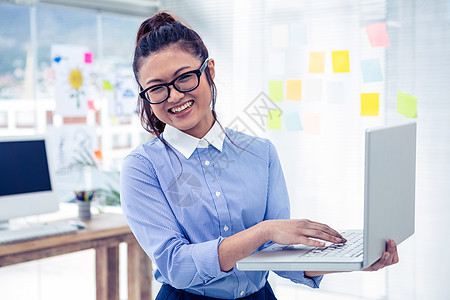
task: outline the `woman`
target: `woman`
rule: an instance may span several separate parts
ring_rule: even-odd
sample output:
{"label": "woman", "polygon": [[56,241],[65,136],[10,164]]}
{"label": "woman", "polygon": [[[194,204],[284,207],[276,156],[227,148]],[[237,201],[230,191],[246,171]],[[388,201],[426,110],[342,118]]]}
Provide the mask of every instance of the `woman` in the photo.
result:
{"label": "woman", "polygon": [[[153,276],[163,284],[156,299],[276,299],[267,281],[268,272],[245,272],[235,269],[236,262],[274,242],[282,244],[303,244],[313,246],[323,246],[325,241],[336,243],[346,242],[343,237],[327,225],[307,220],[289,220],[289,200],[283,173],[275,148],[269,140],[250,136],[222,127],[218,121],[215,110],[216,90],[214,83],[215,65],[199,35],[188,26],[167,12],[160,12],[143,22],[138,30],[133,66],[135,76],[140,88],[139,109],[143,127],[157,137],[134,150],[125,160],[121,173],[121,203],[130,227],[142,247],[157,266]],[[325,272],[275,272],[295,282],[317,288]],[[383,257],[367,270],[375,270],[398,262],[396,244],[391,240]]]}

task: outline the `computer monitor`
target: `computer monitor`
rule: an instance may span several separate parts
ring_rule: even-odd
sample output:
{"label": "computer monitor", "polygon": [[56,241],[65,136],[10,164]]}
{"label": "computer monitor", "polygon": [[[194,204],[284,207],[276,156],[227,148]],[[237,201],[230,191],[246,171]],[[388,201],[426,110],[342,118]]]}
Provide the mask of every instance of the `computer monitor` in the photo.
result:
{"label": "computer monitor", "polygon": [[59,210],[59,203],[57,195],[54,189],[54,177],[51,159],[49,153],[50,146],[48,140],[45,135],[36,135],[32,136],[4,136],[0,137],[0,227],[4,229],[8,228],[9,219],[53,212]]}

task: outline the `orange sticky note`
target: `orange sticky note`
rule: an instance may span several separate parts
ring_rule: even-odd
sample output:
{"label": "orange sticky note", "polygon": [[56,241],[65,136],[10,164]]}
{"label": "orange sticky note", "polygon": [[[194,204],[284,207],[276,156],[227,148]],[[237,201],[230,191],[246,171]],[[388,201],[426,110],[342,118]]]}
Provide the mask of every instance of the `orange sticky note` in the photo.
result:
{"label": "orange sticky note", "polygon": [[333,71],[335,73],[346,73],[350,72],[349,55],[348,49],[344,51],[332,51],[332,55]]}
{"label": "orange sticky note", "polygon": [[361,93],[361,116],[378,116],[379,114],[379,93]]}
{"label": "orange sticky note", "polygon": [[302,84],[301,80],[286,80],[286,100],[301,101],[302,89]]}
{"label": "orange sticky note", "polygon": [[390,42],[387,32],[386,25],[385,21],[380,23],[378,23],[370,24],[366,26],[366,30],[370,43],[372,47],[387,47],[391,45]]}
{"label": "orange sticky note", "polygon": [[325,69],[325,52],[310,52],[309,72],[310,73],[324,73]]}
{"label": "orange sticky note", "polygon": [[99,149],[98,149],[94,151],[94,155],[97,160],[103,160],[102,151]]}

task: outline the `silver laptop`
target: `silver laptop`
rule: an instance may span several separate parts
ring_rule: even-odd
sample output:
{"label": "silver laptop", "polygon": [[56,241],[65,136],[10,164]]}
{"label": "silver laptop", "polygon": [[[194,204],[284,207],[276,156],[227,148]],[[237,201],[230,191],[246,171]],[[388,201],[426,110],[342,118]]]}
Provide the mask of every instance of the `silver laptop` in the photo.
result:
{"label": "silver laptop", "polygon": [[365,170],[364,193],[364,230],[357,230],[341,231],[342,235],[349,240],[344,244],[328,244],[324,247],[311,247],[303,245],[295,245],[287,246],[275,244],[242,260],[238,261],[237,268],[246,271],[269,270],[338,271],[351,271],[358,270],[368,267],[381,257],[386,248],[386,241],[393,238],[398,245],[412,235],[415,229],[415,180],[416,158],[416,122],[410,122],[367,129],[365,133]]}

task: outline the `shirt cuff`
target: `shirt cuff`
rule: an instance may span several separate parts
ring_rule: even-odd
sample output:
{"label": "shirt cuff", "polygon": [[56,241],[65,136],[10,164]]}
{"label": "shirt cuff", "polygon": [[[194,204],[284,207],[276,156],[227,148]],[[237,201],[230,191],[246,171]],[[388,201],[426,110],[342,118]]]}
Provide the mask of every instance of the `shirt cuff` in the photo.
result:
{"label": "shirt cuff", "polygon": [[303,283],[311,287],[312,288],[319,288],[319,286],[323,278],[323,275],[312,277],[308,277],[304,275],[304,277],[305,281]]}
{"label": "shirt cuff", "polygon": [[282,277],[289,279],[294,283],[303,284],[312,288],[319,288],[319,286],[323,278],[323,275],[313,277],[309,277],[305,276],[303,271],[274,271],[276,274]]}
{"label": "shirt cuff", "polygon": [[194,244],[192,253],[192,257],[198,273],[204,284],[207,284],[214,280],[216,280],[228,275],[228,273],[221,271],[219,262],[218,253],[218,247],[224,239],[223,237],[219,237],[218,239],[212,240],[204,243]]}

